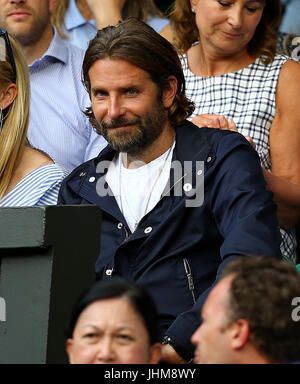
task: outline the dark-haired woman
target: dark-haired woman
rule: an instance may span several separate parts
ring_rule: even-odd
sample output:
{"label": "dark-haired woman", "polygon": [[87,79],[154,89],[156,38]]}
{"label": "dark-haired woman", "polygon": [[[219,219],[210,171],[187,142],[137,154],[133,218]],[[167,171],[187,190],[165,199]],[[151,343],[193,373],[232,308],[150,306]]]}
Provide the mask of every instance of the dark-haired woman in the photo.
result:
{"label": "dark-haired woman", "polygon": [[121,278],[114,278],[109,280],[99,281],[91,286],[75,304],[67,331],[67,341],[66,346],[70,364],[151,364],[158,363],[161,353],[161,345],[158,341],[157,326],[157,314],[155,306],[149,294],[142,288]]}

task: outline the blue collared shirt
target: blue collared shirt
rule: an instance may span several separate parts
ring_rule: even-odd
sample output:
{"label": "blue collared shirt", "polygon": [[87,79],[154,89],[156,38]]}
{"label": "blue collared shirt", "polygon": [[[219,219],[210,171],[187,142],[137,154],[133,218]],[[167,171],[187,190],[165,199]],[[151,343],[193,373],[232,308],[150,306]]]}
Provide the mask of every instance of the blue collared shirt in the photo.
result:
{"label": "blue collared shirt", "polygon": [[286,6],[285,11],[283,15],[279,30],[282,32],[287,33],[292,33],[298,35],[296,36],[300,36],[300,1],[298,0],[281,0],[281,2]]}
{"label": "blue collared shirt", "polygon": [[35,61],[29,66],[31,87],[31,107],[28,138],[33,146],[44,151],[56,162],[63,166],[66,170],[70,171],[83,162],[98,155],[106,144],[104,138],[95,133],[88,120],[82,111],[91,104],[89,97],[81,82],[81,74],[84,52],[61,39],[55,29],[54,37],[48,49],[41,59]]}
{"label": "blue collared shirt", "polygon": [[[68,38],[69,42],[85,50],[87,49],[88,43],[96,34],[97,30],[96,21],[94,20],[86,20],[77,8],[75,0],[70,0],[68,8],[65,15],[65,29],[64,31]],[[169,22],[169,20],[165,18],[154,17],[150,16],[147,22],[148,25],[158,32],[160,32]]]}

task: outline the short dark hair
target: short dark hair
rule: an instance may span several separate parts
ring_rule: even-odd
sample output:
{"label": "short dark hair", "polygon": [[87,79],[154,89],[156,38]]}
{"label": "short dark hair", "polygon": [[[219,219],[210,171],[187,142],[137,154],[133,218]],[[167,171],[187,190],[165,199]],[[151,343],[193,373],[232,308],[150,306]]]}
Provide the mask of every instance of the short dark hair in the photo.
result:
{"label": "short dark hair", "polygon": [[295,266],[285,261],[281,261],[267,257],[250,257],[241,257],[229,264],[224,270],[222,277],[233,275],[233,278],[229,292],[229,309],[228,313],[229,321],[233,322],[241,318],[247,319],[250,327],[250,340],[263,355],[272,363],[286,363],[300,360],[300,323],[292,320],[292,298],[300,296],[300,276],[297,272]]}
{"label": "short dark hair", "polygon": [[[178,89],[173,104],[169,109],[169,121],[174,126],[181,124],[186,118],[190,116],[194,109],[194,104],[185,97],[185,81],[184,76],[179,58],[173,46],[165,39],[143,22],[131,17],[121,22],[116,26],[110,26],[98,31],[96,37],[90,42],[84,58],[82,75],[83,79],[83,83],[88,93],[91,94],[91,86],[88,72],[91,67],[96,61],[107,58],[125,60],[149,73],[151,79],[158,87],[161,92],[169,83],[168,77],[172,75],[175,76],[178,82]],[[91,108],[87,108],[86,114],[89,118],[95,128],[94,116]]]}
{"label": "short dark hair", "polygon": [[156,307],[151,297],[145,289],[126,279],[119,277],[114,277],[107,280],[100,280],[96,282],[83,293],[76,302],[71,313],[69,322],[65,330],[65,334],[67,338],[72,338],[73,334],[78,318],[87,306],[96,301],[112,298],[122,298],[127,299],[142,319],[149,336],[150,343],[151,345],[158,341],[158,316]]}

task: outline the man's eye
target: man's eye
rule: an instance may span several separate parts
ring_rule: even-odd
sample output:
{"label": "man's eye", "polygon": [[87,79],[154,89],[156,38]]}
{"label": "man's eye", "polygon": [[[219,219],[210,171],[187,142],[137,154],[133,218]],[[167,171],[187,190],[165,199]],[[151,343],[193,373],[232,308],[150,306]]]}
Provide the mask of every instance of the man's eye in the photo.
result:
{"label": "man's eye", "polygon": [[102,97],[106,96],[106,92],[100,90],[96,90],[94,93],[94,96],[97,97]]}
{"label": "man's eye", "polygon": [[135,89],[129,89],[125,92],[129,95],[134,95],[138,93],[139,92]]}

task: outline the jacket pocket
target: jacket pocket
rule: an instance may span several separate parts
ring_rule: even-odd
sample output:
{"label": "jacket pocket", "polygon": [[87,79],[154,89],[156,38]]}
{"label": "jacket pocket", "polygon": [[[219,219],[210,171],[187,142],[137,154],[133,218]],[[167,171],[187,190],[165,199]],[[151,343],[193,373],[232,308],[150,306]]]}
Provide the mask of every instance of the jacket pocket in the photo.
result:
{"label": "jacket pocket", "polygon": [[196,302],[195,297],[194,289],[194,285],[192,273],[190,265],[187,259],[185,258],[183,258],[183,261],[184,267],[188,282],[188,288],[191,293],[194,304]]}

